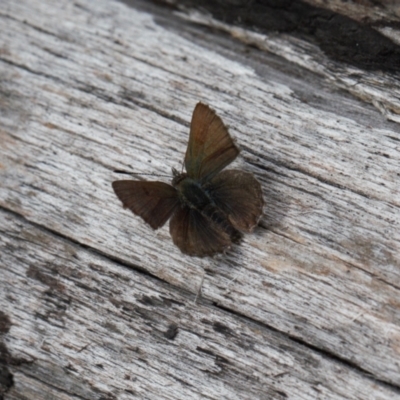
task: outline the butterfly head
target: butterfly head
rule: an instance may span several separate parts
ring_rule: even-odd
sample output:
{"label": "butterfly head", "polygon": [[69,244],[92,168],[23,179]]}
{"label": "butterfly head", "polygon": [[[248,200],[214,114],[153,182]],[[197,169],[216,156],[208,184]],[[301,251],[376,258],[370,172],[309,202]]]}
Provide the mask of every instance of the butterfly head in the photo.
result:
{"label": "butterfly head", "polygon": [[172,181],[172,185],[175,187],[184,179],[188,176],[187,175],[186,173],[182,173],[177,170],[178,169],[172,168],[172,173],[173,177]]}

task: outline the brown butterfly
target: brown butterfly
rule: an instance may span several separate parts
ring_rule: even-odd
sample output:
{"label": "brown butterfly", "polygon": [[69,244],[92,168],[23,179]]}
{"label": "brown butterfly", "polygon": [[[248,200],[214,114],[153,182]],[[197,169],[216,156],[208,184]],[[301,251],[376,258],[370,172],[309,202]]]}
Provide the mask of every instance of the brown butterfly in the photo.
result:
{"label": "brown butterfly", "polygon": [[193,256],[203,257],[222,252],[232,244],[240,241],[243,232],[251,232],[258,222],[262,214],[263,202],[261,186],[252,174],[238,170],[222,170],[238,156],[239,151],[222,121],[210,107],[202,103],[197,103],[192,116],[189,140],[184,162],[187,173],[183,173],[173,170],[172,185],[162,182],[122,180],[113,182],[112,187],[124,206],[140,217],[154,229],[161,228],[170,217],[170,233],[174,242],[183,253]]}

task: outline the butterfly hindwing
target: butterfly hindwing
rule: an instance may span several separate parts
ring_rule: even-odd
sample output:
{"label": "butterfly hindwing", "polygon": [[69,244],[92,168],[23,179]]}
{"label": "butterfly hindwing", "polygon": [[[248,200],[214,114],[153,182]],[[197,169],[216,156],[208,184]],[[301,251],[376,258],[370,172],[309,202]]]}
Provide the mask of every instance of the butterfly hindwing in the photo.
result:
{"label": "butterfly hindwing", "polygon": [[111,183],[117,196],[123,204],[124,208],[128,208],[135,214],[139,216],[154,229],[156,229],[164,225],[166,221],[170,218],[178,204],[179,201],[176,189],[172,186],[163,182],[134,181],[130,180],[122,180]]}
{"label": "butterfly hindwing", "polygon": [[170,224],[170,231],[174,244],[177,245],[182,252],[191,256],[196,256],[200,257],[209,256],[223,251],[231,245],[231,240],[229,236],[226,232],[219,230],[207,219],[196,210],[188,207],[178,207],[171,219]]}
{"label": "butterfly hindwing", "polygon": [[207,180],[219,172],[234,160],[240,152],[230,136],[228,131],[222,121],[210,107],[202,103],[198,103],[194,110],[192,118],[188,145],[185,157],[185,165],[189,178]]}
{"label": "butterfly hindwing", "polygon": [[263,200],[261,186],[255,177],[250,173],[238,170],[226,170],[216,175],[207,186],[207,191],[217,207],[225,213],[234,227],[240,231],[249,232],[256,226],[262,214],[264,201]]}

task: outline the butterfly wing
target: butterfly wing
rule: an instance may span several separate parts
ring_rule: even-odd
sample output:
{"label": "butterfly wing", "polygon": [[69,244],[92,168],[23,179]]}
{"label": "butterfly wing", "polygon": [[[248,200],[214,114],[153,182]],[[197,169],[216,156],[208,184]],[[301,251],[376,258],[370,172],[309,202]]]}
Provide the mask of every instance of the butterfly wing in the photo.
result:
{"label": "butterfly wing", "polygon": [[197,211],[188,207],[178,207],[170,220],[170,231],[174,244],[185,254],[192,256],[196,256],[200,257],[209,256],[223,251],[231,245],[231,240],[228,234],[221,230],[219,230]]}
{"label": "butterfly wing", "polygon": [[234,160],[240,152],[234,143],[222,121],[210,107],[202,103],[198,103],[194,110],[191,123],[190,134],[188,145],[185,157],[185,165],[188,176],[194,179],[201,179],[206,180],[219,172]]}
{"label": "butterfly wing", "polygon": [[121,201],[124,207],[129,209],[135,214],[139,216],[154,229],[163,226],[173,213],[179,201],[176,189],[170,185],[163,182],[134,181],[130,180],[121,180],[112,182],[112,186],[117,196]]}
{"label": "butterfly wing", "polygon": [[257,224],[262,214],[264,202],[263,200],[261,186],[255,177],[250,173],[238,170],[228,170],[222,172],[213,178],[211,182],[208,184],[206,189],[212,199],[215,203],[217,207],[221,209],[228,217],[233,226],[239,231],[250,232]]}

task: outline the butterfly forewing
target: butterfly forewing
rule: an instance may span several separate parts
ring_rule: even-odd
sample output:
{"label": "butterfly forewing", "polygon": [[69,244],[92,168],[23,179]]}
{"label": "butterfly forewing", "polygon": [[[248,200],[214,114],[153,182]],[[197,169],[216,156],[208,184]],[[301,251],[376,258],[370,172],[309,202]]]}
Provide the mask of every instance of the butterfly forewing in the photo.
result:
{"label": "butterfly forewing", "polygon": [[193,256],[203,257],[212,255],[223,251],[231,245],[231,240],[228,234],[221,230],[216,229],[210,222],[196,210],[186,207],[179,207],[171,218],[170,225],[170,231],[174,244],[178,246],[183,253]]}
{"label": "butterfly forewing", "polygon": [[164,225],[166,221],[170,218],[178,204],[178,195],[176,189],[170,185],[162,182],[133,181],[129,180],[122,180],[111,183],[116,194],[123,204],[124,208],[128,208],[135,214],[139,216],[154,229],[156,229]]}
{"label": "butterfly forewing", "polygon": [[238,170],[226,170],[215,176],[211,182],[207,186],[207,191],[217,207],[221,209],[228,217],[233,226],[240,231],[249,232],[256,226],[262,214],[264,201],[263,203],[262,192],[260,184],[252,174]]}
{"label": "butterfly forewing", "polygon": [[191,123],[190,134],[188,145],[185,157],[185,165],[188,176],[194,179],[200,179],[205,180],[209,179],[220,171],[233,161],[239,153],[239,150],[234,143],[222,121],[210,107],[202,103],[198,103],[194,110]]}

